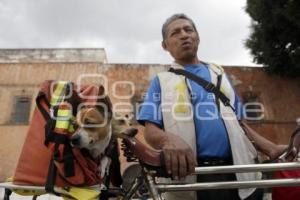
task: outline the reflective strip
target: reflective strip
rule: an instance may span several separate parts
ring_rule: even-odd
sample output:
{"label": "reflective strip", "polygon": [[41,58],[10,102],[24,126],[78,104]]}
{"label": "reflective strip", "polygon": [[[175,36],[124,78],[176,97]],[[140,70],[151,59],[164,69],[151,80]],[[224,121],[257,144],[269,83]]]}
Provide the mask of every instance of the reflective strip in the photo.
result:
{"label": "reflective strip", "polygon": [[70,120],[72,117],[72,113],[70,109],[58,109],[57,115],[56,126],[54,127],[64,129],[69,129],[70,124]]}
{"label": "reflective strip", "polygon": [[67,131],[71,133],[75,132],[75,130],[74,125],[70,122],[76,119],[75,118],[75,117],[71,115],[71,112],[70,115],[66,116],[58,116],[58,117],[56,121],[55,128],[64,129],[69,130]]}
{"label": "reflective strip", "polygon": [[61,116],[64,120],[64,118],[68,120],[71,118],[71,110],[69,109],[58,109],[57,116],[58,117],[60,118]]}
{"label": "reflective strip", "polygon": [[68,129],[69,127],[69,121],[64,121],[60,120],[62,121],[57,120],[56,123],[56,124],[55,128],[64,129]]}
{"label": "reflective strip", "polygon": [[178,97],[177,101],[175,105],[175,113],[188,113],[189,111],[189,107],[187,106],[187,102],[185,100],[186,92],[187,88],[185,82],[182,81],[182,82],[177,83],[176,85],[176,89],[178,92]]}
{"label": "reflective strip", "polygon": [[65,95],[64,92],[65,87],[67,83],[68,82],[63,81],[59,81],[57,84],[56,88],[53,93],[51,97],[51,101],[50,103],[51,105],[55,105],[61,102],[61,100],[63,100]]}

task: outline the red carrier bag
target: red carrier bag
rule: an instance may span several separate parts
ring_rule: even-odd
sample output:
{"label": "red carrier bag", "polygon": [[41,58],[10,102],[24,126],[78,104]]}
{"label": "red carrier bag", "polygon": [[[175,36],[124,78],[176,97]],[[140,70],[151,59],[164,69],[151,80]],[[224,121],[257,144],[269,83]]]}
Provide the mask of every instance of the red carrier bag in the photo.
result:
{"label": "red carrier bag", "polygon": [[109,109],[108,112],[111,112],[111,103],[108,97],[104,94],[104,90],[103,86],[85,86],[79,87],[70,82],[64,82],[46,81],[41,85],[40,90],[36,99],[37,106],[35,109],[17,166],[13,179],[13,183],[19,185],[24,185],[45,186],[46,192],[54,192],[54,186],[62,187],[67,186],[89,186],[98,184],[102,182],[97,173],[97,164],[87,153],[77,148],[73,148],[69,142],[69,138],[75,130],[72,126],[71,120],[65,121],[61,121],[56,114],[70,112],[72,117],[76,116],[78,106],[84,104],[94,104],[97,102],[105,103]]}
{"label": "red carrier bag", "polygon": [[[300,186],[296,186],[292,187],[276,187],[272,188],[272,199],[275,200],[296,200],[300,199]],[[295,169],[297,170],[287,170],[279,171],[275,172],[274,177],[272,177],[276,179],[291,178],[300,178],[300,169]]]}

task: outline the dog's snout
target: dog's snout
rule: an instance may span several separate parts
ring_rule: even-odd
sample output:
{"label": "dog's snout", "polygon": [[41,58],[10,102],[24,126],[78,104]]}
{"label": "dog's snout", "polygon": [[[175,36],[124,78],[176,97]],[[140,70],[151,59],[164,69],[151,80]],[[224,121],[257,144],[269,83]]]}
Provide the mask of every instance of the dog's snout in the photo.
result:
{"label": "dog's snout", "polygon": [[138,129],[134,128],[129,128],[131,129],[126,130],[126,135],[130,135],[128,136],[133,137],[138,133]]}
{"label": "dog's snout", "polygon": [[71,138],[71,144],[75,146],[78,146],[80,143],[80,136],[74,136],[76,137]]}

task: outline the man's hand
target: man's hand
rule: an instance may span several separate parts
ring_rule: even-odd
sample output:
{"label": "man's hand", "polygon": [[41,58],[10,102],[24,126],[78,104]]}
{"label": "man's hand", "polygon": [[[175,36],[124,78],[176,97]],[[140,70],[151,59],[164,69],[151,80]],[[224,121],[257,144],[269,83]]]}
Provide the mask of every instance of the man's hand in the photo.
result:
{"label": "man's hand", "polygon": [[275,145],[269,152],[269,154],[267,155],[271,161],[276,159],[283,154],[286,149],[287,149],[287,145]]}
{"label": "man's hand", "polygon": [[287,151],[288,149],[288,145],[275,145],[277,146],[273,148],[269,155],[268,155],[271,161],[274,160],[278,159],[278,162],[292,162],[297,161],[297,156],[298,152],[296,148],[291,149],[288,153]]}
{"label": "man's hand", "polygon": [[191,148],[183,139],[178,136],[171,133],[165,133],[161,145],[160,145],[164,155],[166,168],[167,172],[172,175],[172,178],[176,180],[181,179],[182,179],[195,171],[196,161],[194,154]]}
{"label": "man's hand", "polygon": [[150,122],[145,122],[145,128],[144,136],[146,140],[150,145],[156,149],[162,150],[165,158],[165,163],[167,172],[176,180],[181,179],[195,171],[195,167],[197,162],[193,151],[189,145],[179,136],[164,131],[155,124]]}

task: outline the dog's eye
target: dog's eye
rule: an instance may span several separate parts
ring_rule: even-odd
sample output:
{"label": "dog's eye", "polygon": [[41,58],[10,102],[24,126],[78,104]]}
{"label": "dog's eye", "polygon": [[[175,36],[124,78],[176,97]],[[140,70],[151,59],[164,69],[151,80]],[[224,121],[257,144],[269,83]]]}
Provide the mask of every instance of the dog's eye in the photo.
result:
{"label": "dog's eye", "polygon": [[95,127],[86,127],[86,129],[93,132],[97,130]]}
{"label": "dog's eye", "polygon": [[125,122],[125,120],[124,119],[120,119],[119,122],[120,124],[124,124]]}
{"label": "dog's eye", "polygon": [[89,120],[85,120],[84,123],[86,125],[95,125],[96,123]]}

